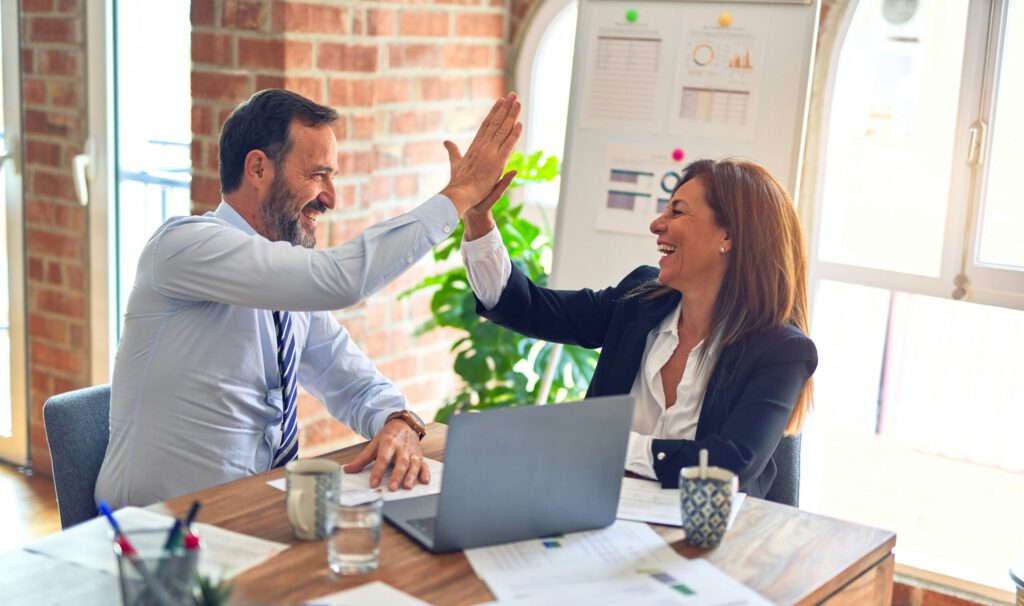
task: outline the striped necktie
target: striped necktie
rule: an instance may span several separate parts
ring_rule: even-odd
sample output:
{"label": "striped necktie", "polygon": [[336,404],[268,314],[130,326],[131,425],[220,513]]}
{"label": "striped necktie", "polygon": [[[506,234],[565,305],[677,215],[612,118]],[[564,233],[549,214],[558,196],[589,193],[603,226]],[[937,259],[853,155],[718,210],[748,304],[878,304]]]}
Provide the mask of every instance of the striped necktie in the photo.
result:
{"label": "striped necktie", "polygon": [[280,467],[297,458],[298,446],[296,415],[296,403],[297,395],[296,380],[297,358],[289,313],[274,311],[272,315],[277,335],[277,357],[281,380],[283,404],[282,435],[281,442],[274,456],[273,463],[274,468]]}

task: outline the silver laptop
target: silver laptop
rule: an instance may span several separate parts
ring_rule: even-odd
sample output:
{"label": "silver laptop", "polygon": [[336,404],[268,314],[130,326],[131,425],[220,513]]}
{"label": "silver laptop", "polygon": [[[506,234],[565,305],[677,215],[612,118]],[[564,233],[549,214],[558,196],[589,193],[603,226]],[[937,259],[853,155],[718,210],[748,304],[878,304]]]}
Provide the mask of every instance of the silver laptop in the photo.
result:
{"label": "silver laptop", "polygon": [[615,521],[634,406],[631,396],[611,396],[554,405],[495,409],[452,417],[449,424],[445,454],[445,465],[440,494],[386,502],[383,511],[388,520],[430,551],[439,553],[607,526]]}

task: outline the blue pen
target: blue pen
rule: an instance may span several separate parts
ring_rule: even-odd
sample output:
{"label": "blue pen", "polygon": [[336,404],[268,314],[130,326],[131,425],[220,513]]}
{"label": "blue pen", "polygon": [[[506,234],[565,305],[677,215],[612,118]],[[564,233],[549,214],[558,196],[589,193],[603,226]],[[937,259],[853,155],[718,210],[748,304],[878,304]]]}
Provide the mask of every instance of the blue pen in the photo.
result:
{"label": "blue pen", "polygon": [[114,531],[116,536],[123,536],[123,533],[117,521],[113,516],[113,513],[109,505],[106,501],[101,501],[98,506],[98,511],[107,518]]}
{"label": "blue pen", "polygon": [[132,565],[137,571],[159,602],[164,606],[175,606],[175,600],[157,579],[153,577],[137,552],[121,529],[107,503],[103,501],[98,504],[98,510],[107,518],[113,529],[123,557],[127,558]]}

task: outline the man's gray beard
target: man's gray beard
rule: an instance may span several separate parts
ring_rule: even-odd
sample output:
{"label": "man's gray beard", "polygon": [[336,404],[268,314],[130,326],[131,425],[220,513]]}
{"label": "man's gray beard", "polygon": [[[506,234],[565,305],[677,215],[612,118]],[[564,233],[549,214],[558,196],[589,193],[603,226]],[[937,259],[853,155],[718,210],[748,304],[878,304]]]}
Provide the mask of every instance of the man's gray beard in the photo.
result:
{"label": "man's gray beard", "polygon": [[289,204],[295,197],[281,176],[277,175],[272,183],[267,202],[262,208],[263,223],[269,232],[268,237],[271,241],[285,241],[297,246],[301,246],[312,249],[315,245],[315,236],[308,236],[301,226],[299,216],[290,214]]}

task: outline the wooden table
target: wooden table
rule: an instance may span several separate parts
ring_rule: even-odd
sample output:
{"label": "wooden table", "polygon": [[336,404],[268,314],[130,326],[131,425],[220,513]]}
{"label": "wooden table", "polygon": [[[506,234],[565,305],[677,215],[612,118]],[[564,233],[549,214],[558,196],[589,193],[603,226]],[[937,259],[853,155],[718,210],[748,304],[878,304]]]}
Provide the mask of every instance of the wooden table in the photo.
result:
{"label": "wooden table", "polygon": [[[378,579],[435,605],[470,605],[495,599],[475,573],[462,553],[431,555],[385,521],[382,530],[380,568],[373,573],[352,577],[336,577],[327,567],[325,541],[310,542],[294,540],[285,510],[283,493],[265,483],[283,476],[283,470],[279,469],[151,506],[154,511],[183,516],[194,499],[203,501],[198,521],[293,546],[289,549],[237,578],[236,600],[266,603],[298,603]],[[892,592],[895,534],[748,497],[723,542],[713,550],[694,549],[682,542],[680,529],[653,526],[679,553],[688,558],[702,557],[777,604],[889,604]],[[442,461],[447,426],[432,423],[422,444],[425,455]],[[343,463],[350,461],[363,447],[359,444],[324,457]]]}

